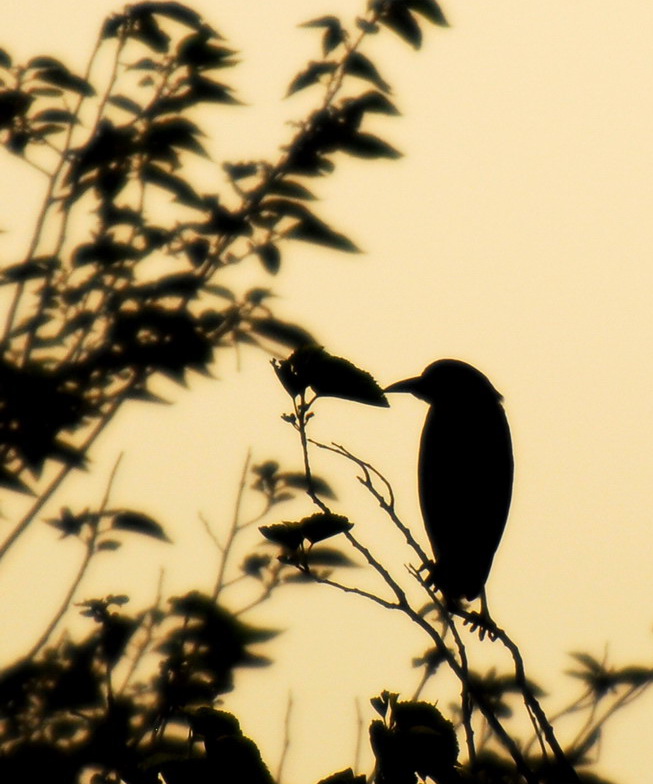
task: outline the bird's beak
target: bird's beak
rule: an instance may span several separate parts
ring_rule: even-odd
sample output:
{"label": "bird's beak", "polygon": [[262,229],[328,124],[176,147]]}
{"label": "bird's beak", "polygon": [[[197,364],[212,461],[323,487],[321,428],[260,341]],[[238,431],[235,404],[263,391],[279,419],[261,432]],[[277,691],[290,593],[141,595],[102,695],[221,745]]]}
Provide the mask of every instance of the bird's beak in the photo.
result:
{"label": "bird's beak", "polygon": [[388,386],[383,391],[387,393],[396,392],[402,392],[414,394],[417,394],[420,385],[421,377],[415,377],[396,382]]}

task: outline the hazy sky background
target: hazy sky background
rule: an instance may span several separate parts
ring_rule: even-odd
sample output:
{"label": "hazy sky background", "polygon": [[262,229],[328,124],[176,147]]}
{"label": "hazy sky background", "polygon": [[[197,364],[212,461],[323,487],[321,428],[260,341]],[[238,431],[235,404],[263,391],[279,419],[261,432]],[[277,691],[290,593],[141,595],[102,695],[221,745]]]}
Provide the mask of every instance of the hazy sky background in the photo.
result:
{"label": "hazy sky background", "polygon": [[[429,29],[418,54],[386,32],[367,50],[391,84],[403,117],[379,121],[376,129],[406,154],[400,162],[339,161],[336,175],[316,185],[320,215],[353,238],[366,252],[356,258],[301,245],[288,250],[279,278],[268,282],[253,263],[240,285],[275,285],[278,313],[308,325],[329,349],[370,370],[382,384],[415,374],[436,357],[455,356],[479,367],[503,394],[514,437],[517,469],[515,497],[507,531],[488,585],[493,613],[521,645],[530,674],[550,692],[558,693],[569,650],[588,650],[600,657],[607,642],[614,664],[650,662],[653,588],[651,514],[653,395],[651,289],[653,284],[651,50],[653,5],[647,0],[551,2],[446,0],[451,30]],[[238,476],[249,445],[256,460],[278,458],[290,469],[300,467],[298,444],[278,416],[289,406],[264,356],[244,351],[239,375],[232,355],[215,368],[221,383],[197,378],[188,392],[165,386],[174,407],[130,405],[94,451],[98,473],[72,479],[53,505],[96,503],[119,451],[127,450],[112,494],[115,501],[157,515],[175,540],[174,548],[133,541],[97,569],[90,584],[95,594],[125,589],[137,605],[153,600],[160,562],[166,565],[165,593],[212,585],[216,555],[196,516],[200,510],[219,527],[231,515]],[[227,707],[232,706],[274,770],[280,750],[279,731],[290,690],[294,699],[286,782],[307,784],[353,763],[356,697],[369,719],[368,699],[385,687],[409,696],[419,677],[409,663],[428,644],[403,621],[355,599],[314,587],[287,592],[261,608],[251,620],[287,630],[272,647],[273,669],[245,673]],[[217,161],[267,157],[290,135],[286,120],[300,117],[311,95],[283,101],[286,85],[308,58],[319,58],[319,36],[295,25],[325,13],[352,14],[364,5],[350,0],[197,0],[191,3],[241,51],[242,65],[225,75],[248,106],[206,113]],[[416,455],[424,408],[417,400],[399,399],[387,411],[327,400],[314,426],[317,437],[343,442],[393,479],[403,517],[421,531],[415,488]],[[0,8],[1,43],[20,60],[38,54],[54,54],[81,71],[102,19],[121,4],[102,0],[23,0]],[[3,642],[8,659],[38,633],[48,616],[48,597],[79,556],[73,542],[58,544],[45,529],[25,539],[1,580],[3,627],[18,630]],[[653,764],[650,723],[653,700],[646,698],[609,726],[602,744],[602,772],[622,784],[635,784]],[[3,154],[0,187],[0,252],[11,262],[24,250],[41,186],[38,176]],[[402,573],[387,527],[345,466],[326,460],[319,469],[332,480],[363,540],[378,543]],[[365,579],[360,570],[342,576],[351,582]],[[43,574],[41,587],[31,584],[35,568]]]}

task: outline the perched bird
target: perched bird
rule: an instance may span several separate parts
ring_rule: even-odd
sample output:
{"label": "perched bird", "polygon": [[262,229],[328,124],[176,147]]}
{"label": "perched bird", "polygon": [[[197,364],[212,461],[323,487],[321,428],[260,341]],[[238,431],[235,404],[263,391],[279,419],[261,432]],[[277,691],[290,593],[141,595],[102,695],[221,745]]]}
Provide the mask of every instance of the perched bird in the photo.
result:
{"label": "perched bird", "polygon": [[432,573],[432,581],[442,592],[449,606],[455,606],[462,597],[472,601],[482,593],[506,523],[511,499],[513,478],[513,459],[510,432],[500,395],[482,373],[467,363],[453,359],[441,359],[428,366],[420,376],[397,382],[386,388],[385,392],[409,392],[430,404],[421,439],[418,474],[420,504],[426,530],[436,558]]}

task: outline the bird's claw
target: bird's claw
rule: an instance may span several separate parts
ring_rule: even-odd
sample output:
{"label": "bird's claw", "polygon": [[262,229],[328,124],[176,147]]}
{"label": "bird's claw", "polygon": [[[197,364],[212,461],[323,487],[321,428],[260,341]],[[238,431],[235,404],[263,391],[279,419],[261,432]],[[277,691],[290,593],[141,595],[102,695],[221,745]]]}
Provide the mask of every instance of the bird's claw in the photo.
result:
{"label": "bird's claw", "polygon": [[469,626],[469,630],[473,633],[478,630],[480,639],[482,642],[487,634],[491,641],[496,641],[498,634],[498,628],[495,622],[484,612],[471,611],[465,614],[463,621],[463,626]]}

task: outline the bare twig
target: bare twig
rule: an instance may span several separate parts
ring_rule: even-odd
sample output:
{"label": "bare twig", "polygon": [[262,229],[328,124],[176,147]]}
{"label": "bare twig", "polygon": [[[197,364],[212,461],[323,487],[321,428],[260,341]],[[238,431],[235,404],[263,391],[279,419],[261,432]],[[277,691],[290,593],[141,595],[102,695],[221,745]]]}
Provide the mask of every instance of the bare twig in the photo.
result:
{"label": "bare twig", "polygon": [[289,691],[284,722],[284,734],[282,748],[276,776],[276,780],[277,784],[281,784],[282,780],[283,769],[285,764],[290,743],[290,723],[293,704],[292,693]]}
{"label": "bare twig", "polygon": [[69,588],[57,611],[44,631],[28,652],[24,655],[23,660],[30,660],[46,645],[50,637],[62,619],[71,603],[76,592],[86,573],[92,558],[96,553],[95,545],[97,538],[100,518],[108,502],[111,489],[118,467],[123,455],[121,452],[112,469],[98,513],[92,515],[91,529],[87,540],[84,544],[85,548],[85,555]]}

